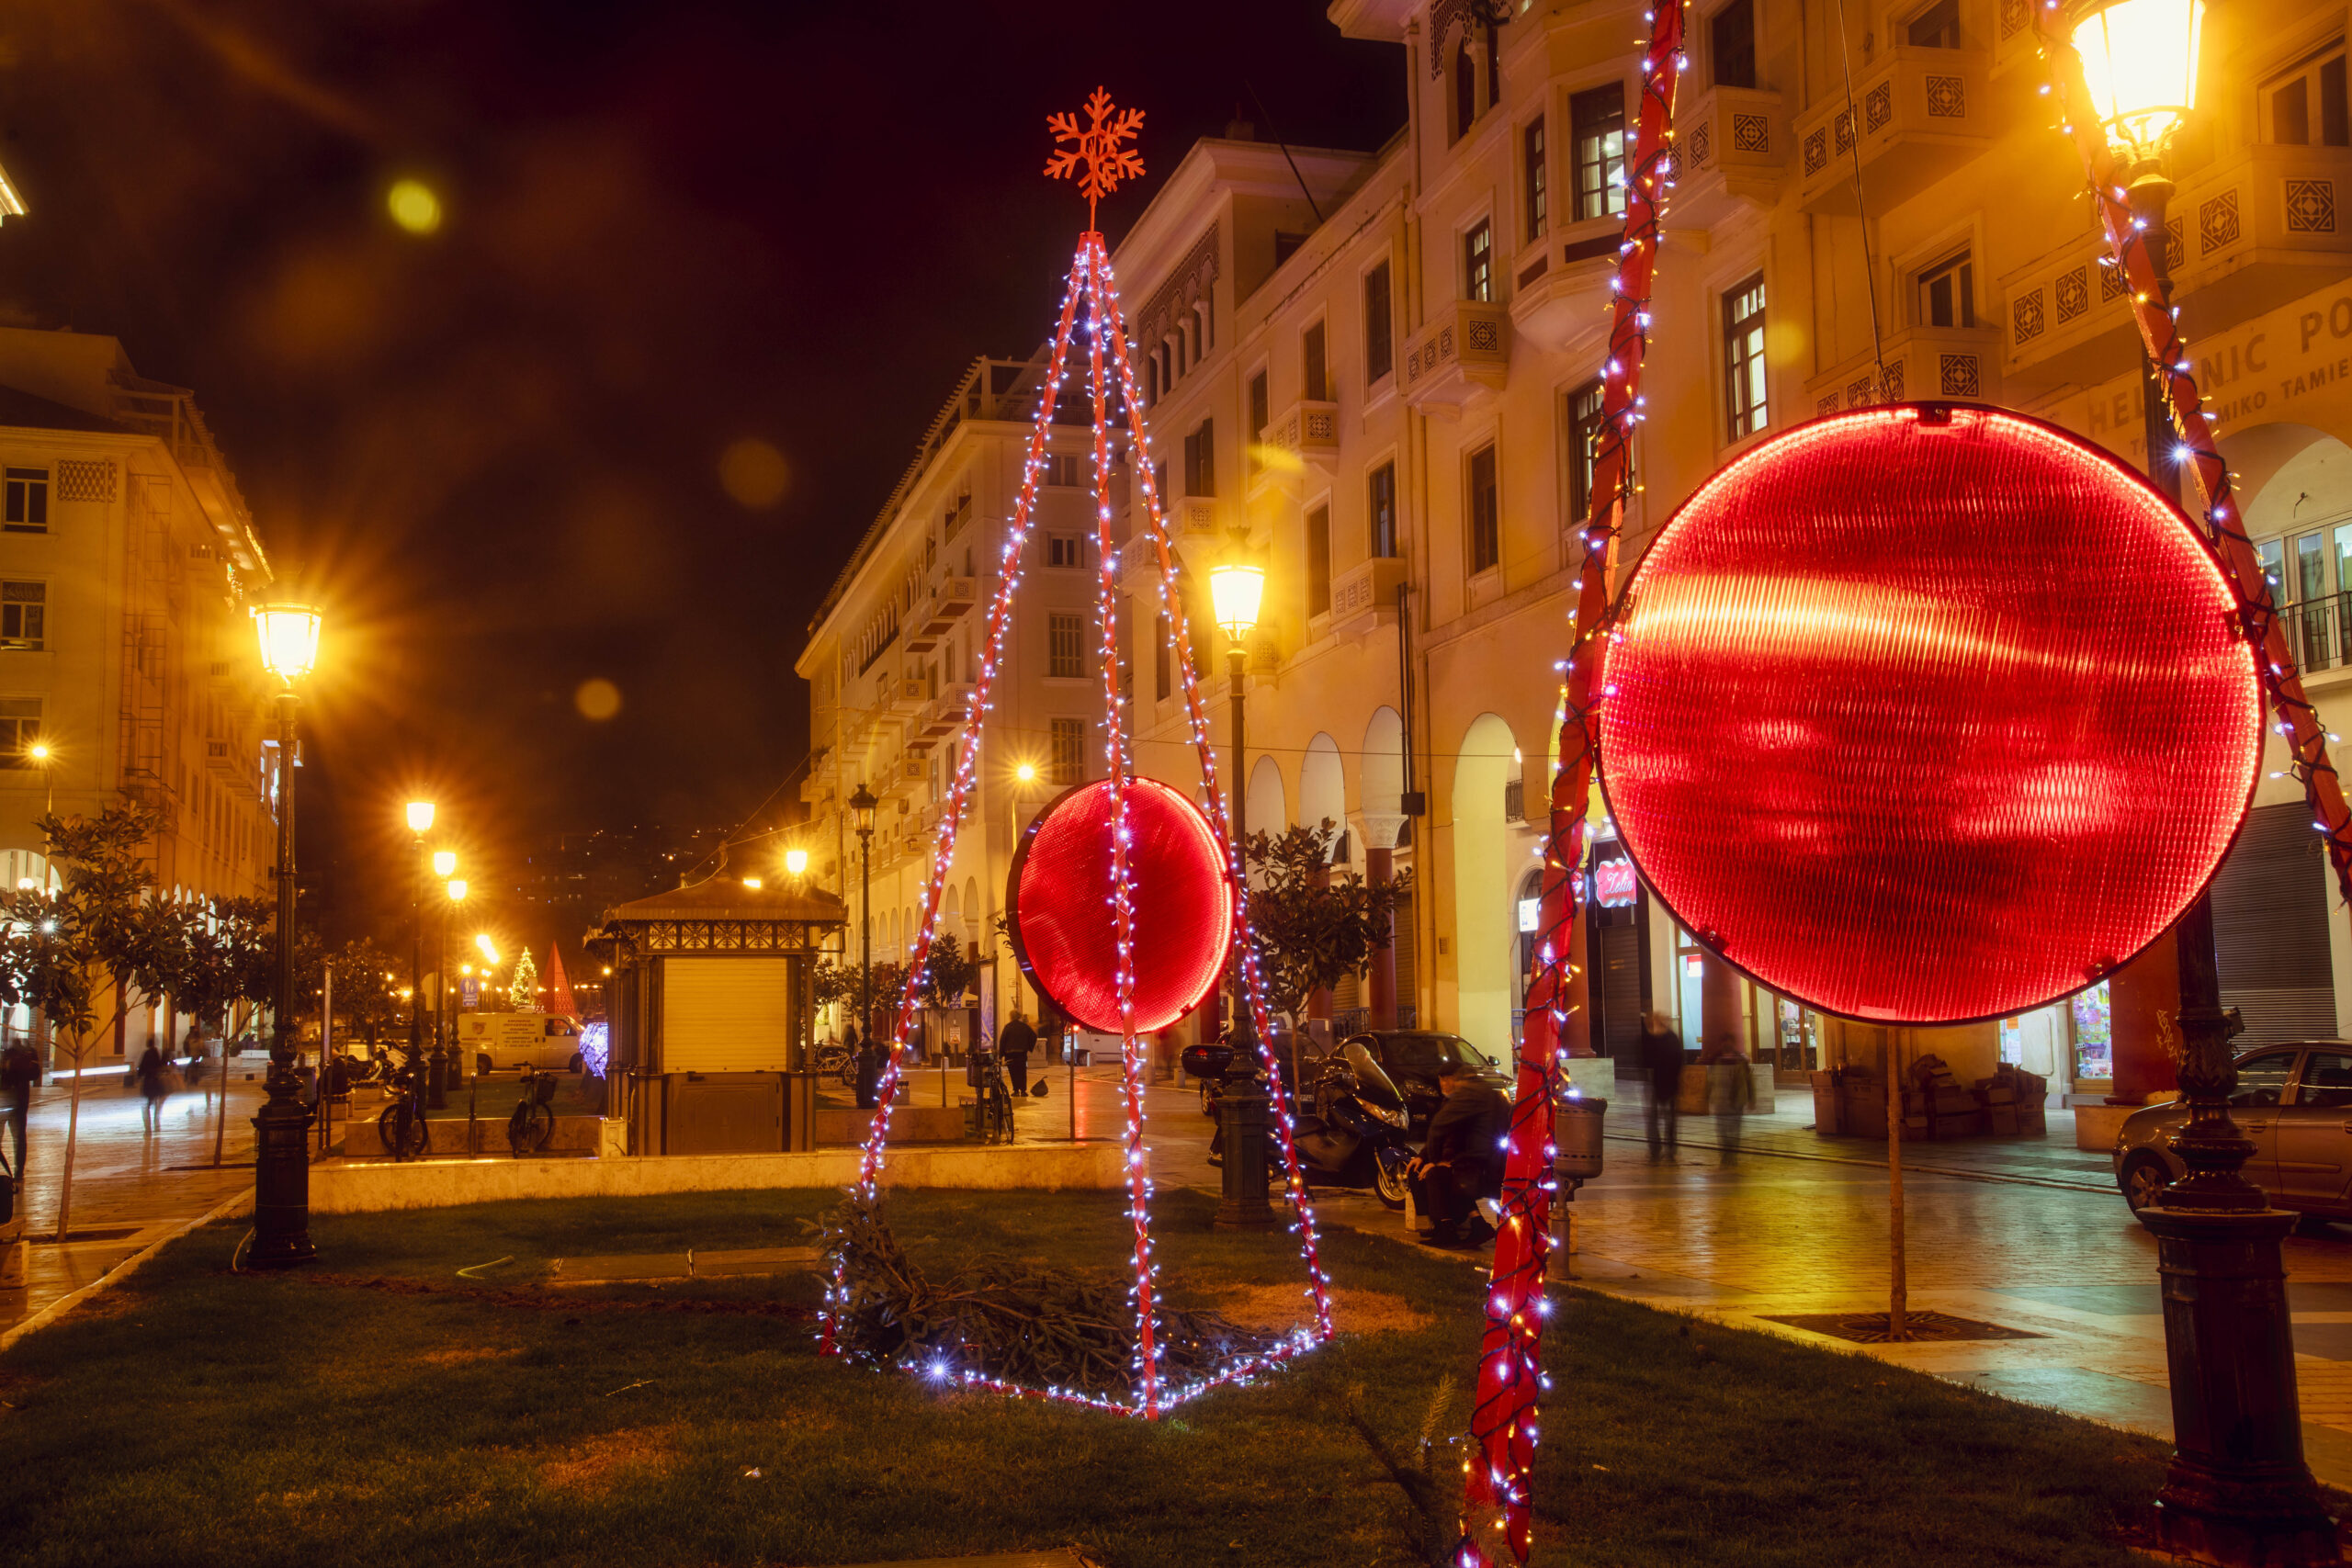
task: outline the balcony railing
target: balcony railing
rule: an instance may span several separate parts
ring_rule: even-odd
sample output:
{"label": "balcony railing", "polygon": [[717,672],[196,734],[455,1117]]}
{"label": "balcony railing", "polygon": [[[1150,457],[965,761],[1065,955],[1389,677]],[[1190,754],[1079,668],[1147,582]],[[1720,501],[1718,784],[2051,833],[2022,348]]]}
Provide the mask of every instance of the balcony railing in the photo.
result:
{"label": "balcony railing", "polygon": [[2278,613],[2286,628],[2300,668],[2306,674],[2352,667],[2352,591],[2280,606]]}
{"label": "balcony railing", "polygon": [[1678,118],[1677,164],[1668,213],[1678,226],[1708,227],[1738,211],[1748,203],[1766,208],[1778,201],[1793,143],[1781,94],[1730,86],[1718,86],[1700,95]]}

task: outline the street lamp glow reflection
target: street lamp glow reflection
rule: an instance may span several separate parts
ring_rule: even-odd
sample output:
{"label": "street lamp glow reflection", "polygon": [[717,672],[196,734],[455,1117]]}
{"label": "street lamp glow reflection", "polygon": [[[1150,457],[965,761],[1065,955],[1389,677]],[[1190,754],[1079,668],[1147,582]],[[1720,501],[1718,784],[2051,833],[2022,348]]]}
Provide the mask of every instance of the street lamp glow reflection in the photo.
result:
{"label": "street lamp glow reflection", "polygon": [[1211,593],[1216,621],[1234,643],[1245,641],[1259,621],[1265,575],[1262,567],[1241,561],[1230,561],[1216,567],[1210,573]]}
{"label": "street lamp glow reflection", "polygon": [[2082,58],[2086,85],[2111,142],[2141,163],[2153,160],[2195,104],[2204,0],[2114,0],[2078,17],[2071,39]]}
{"label": "street lamp glow reflection", "polygon": [[457,866],[458,857],[454,851],[436,851],[433,855],[431,863],[435,876],[446,881],[453,875]]}
{"label": "street lamp glow reflection", "polygon": [[413,833],[421,834],[430,829],[435,816],[435,805],[429,801],[412,801],[406,804],[405,816],[407,825]]}
{"label": "street lamp glow reflection", "polygon": [[273,603],[256,606],[252,613],[256,629],[262,663],[268,672],[288,684],[307,677],[316,665],[322,615],[315,607],[296,603]]}

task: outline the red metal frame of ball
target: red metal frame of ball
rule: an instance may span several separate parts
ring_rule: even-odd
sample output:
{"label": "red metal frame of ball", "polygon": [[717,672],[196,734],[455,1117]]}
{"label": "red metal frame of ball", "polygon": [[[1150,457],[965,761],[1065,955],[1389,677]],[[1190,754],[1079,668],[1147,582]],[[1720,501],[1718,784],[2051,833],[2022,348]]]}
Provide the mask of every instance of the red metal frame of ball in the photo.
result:
{"label": "red metal frame of ball", "polygon": [[[1023,834],[1007,876],[1007,929],[1019,966],[1060,1012],[1089,1029],[1117,1035],[1123,1032],[1118,1001],[1114,913],[1111,902],[1111,784],[1108,779],[1073,786],[1048,803]],[[1125,781],[1129,834],[1127,856],[1133,909],[1134,1029],[1140,1034],[1165,1028],[1201,1004],[1223,972],[1234,929],[1234,895],[1212,826],[1193,801],[1159,780],[1137,777]]]}
{"label": "red metal frame of ball", "polygon": [[2012,1017],[2093,985],[2166,932],[2216,874],[2250,806],[2265,732],[2255,660],[2211,551],[2176,505],[2109,452],[2042,421],[1973,404],[1886,405],[1814,420],[1747,451],[1679,508],[1631,575],[1613,624],[1597,727],[1605,801],[1645,885],[1700,942],[1769,989],[1835,1015],[1880,1023],[1951,1024]]}

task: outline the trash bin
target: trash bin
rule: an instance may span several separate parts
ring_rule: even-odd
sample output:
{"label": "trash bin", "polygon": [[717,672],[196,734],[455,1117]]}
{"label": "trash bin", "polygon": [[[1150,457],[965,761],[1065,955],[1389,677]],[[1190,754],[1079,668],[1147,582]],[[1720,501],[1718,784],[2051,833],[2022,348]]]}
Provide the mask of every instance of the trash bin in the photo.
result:
{"label": "trash bin", "polygon": [[1603,1171],[1602,1134],[1608,1100],[1577,1097],[1559,1100],[1555,1123],[1555,1171],[1560,1178],[1577,1182],[1594,1179]]}

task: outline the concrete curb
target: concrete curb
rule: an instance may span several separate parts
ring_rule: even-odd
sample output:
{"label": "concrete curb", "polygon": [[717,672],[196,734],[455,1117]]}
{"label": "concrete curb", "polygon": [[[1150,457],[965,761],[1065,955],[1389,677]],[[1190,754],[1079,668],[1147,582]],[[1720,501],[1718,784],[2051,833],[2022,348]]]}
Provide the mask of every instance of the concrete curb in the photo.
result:
{"label": "concrete curb", "polygon": [[23,1337],[59,1320],[81,1303],[130,1274],[163,1249],[196,1229],[251,1207],[254,1194],[250,1189],[231,1196],[207,1213],[185,1222],[166,1235],[136,1252],[96,1280],[57,1299],[19,1323],[0,1333],[0,1353],[4,1353]]}

